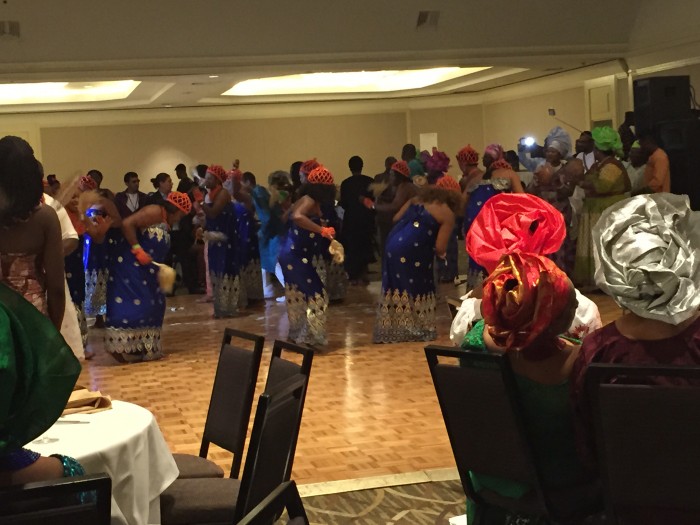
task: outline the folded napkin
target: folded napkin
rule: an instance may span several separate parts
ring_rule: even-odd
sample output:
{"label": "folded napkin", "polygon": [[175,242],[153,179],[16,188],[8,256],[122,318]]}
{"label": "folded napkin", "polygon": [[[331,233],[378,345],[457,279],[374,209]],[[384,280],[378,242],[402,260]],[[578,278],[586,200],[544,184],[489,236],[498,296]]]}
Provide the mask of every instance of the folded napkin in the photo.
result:
{"label": "folded napkin", "polygon": [[111,409],[112,405],[110,397],[102,394],[98,391],[90,391],[83,387],[76,387],[70,397],[62,414],[62,416],[79,413],[86,414],[94,413]]}

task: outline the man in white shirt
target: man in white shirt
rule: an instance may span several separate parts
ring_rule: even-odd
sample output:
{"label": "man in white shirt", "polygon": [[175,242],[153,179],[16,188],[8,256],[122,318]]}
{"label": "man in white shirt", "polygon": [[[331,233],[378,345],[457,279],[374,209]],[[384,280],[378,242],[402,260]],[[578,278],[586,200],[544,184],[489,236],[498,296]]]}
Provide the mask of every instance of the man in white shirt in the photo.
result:
{"label": "man in white shirt", "polygon": [[580,136],[576,141],[575,149],[577,154],[576,157],[582,161],[584,166],[584,174],[587,173],[595,162],[594,151],[594,144],[592,134],[590,131],[583,131]]}

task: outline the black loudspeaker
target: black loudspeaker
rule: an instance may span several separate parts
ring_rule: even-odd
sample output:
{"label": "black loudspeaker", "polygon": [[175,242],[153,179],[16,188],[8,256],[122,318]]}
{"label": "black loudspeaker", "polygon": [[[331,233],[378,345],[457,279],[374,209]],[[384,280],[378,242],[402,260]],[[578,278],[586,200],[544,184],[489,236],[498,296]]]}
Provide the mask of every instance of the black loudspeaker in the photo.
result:
{"label": "black loudspeaker", "polygon": [[634,102],[635,124],[637,134],[653,131],[660,122],[691,118],[691,111],[690,76],[663,76],[634,80]]}
{"label": "black loudspeaker", "polygon": [[655,127],[655,133],[659,136],[661,146],[667,154],[669,158],[671,178],[671,192],[677,194],[687,194],[690,199],[692,210],[700,210],[700,154],[700,119],[689,119],[658,123]]}

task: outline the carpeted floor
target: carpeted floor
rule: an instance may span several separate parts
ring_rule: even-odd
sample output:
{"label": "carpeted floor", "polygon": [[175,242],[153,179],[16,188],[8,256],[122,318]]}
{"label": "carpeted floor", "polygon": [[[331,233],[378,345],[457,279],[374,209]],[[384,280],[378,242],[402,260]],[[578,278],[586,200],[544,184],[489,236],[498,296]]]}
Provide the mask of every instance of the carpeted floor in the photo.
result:
{"label": "carpeted floor", "polygon": [[465,513],[466,499],[459,480],[452,481],[430,482],[347,492],[328,495],[305,497],[303,501],[311,525],[447,525],[449,518]]}

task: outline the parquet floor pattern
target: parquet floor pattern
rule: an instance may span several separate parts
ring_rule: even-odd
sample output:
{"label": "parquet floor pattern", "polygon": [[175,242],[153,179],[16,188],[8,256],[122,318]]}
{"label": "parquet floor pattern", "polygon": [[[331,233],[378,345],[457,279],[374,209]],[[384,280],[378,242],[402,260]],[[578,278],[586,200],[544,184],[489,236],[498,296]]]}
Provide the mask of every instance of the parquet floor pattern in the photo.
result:
{"label": "parquet floor pattern", "polygon": [[[423,351],[424,343],[373,345],[371,340],[379,282],[365,287],[348,287],[348,295],[342,304],[332,304],[329,310],[329,347],[316,353],[314,360],[292,477],[300,484],[392,474],[455,466]],[[235,319],[213,320],[211,304],[196,303],[197,296],[169,297],[163,333],[163,347],[168,357],[162,361],[129,365],[119,365],[102,350],[103,330],[90,330],[90,345],[97,355],[84,366],[79,383],[119,399],[139,404],[153,413],[172,451],[198,454],[223,330],[228,326],[266,336],[266,346],[256,391],[256,399],[263,389],[273,339],[287,337],[286,305],[270,301],[252,307]],[[448,345],[449,313],[443,300],[438,310],[438,344]],[[606,323],[619,315],[619,309],[605,295],[593,295]],[[212,446],[208,455],[228,472],[232,456],[227,452]],[[452,285],[443,285],[442,294],[458,295]]]}

